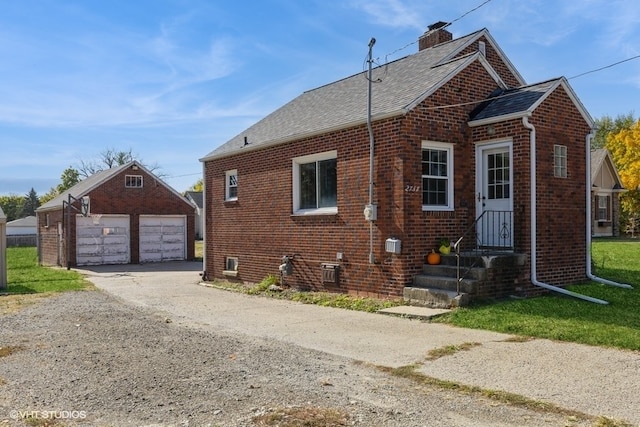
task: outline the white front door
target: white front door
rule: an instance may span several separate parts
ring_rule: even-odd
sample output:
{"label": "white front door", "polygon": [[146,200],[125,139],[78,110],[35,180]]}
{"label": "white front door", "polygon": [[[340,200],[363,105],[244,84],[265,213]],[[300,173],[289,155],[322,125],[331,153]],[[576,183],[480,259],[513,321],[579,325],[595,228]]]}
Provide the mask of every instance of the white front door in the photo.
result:
{"label": "white front door", "polygon": [[478,240],[480,247],[512,249],[513,243],[513,196],[512,142],[505,142],[481,145],[477,146],[477,172],[476,199],[477,203],[476,210],[479,220],[477,226]]}

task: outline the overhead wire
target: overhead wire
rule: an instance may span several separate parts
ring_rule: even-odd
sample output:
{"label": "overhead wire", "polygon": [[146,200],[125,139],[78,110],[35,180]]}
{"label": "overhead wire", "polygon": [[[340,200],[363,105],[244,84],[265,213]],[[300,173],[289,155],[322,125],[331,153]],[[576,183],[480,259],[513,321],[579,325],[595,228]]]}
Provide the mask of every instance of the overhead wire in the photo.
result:
{"label": "overhead wire", "polygon": [[589,74],[604,70],[629,61],[640,58],[640,55],[636,55],[636,56],[625,59],[605,66],[576,75],[568,78],[568,80],[574,79]]}
{"label": "overhead wire", "polygon": [[[509,94],[502,94],[496,96],[462,103],[429,107],[428,109],[452,108],[462,106],[477,104],[502,98],[511,95]],[[574,79],[610,68],[632,60],[640,58],[640,54],[596,69],[594,69],[567,78],[568,81]],[[384,77],[388,74],[388,58],[393,55],[406,49],[418,43],[419,41],[415,40],[385,55],[384,63],[385,67],[383,77],[371,81],[377,83],[382,82]],[[470,14],[476,11],[493,0],[485,0],[480,4],[464,13],[438,29],[446,28]],[[367,59],[364,60],[363,70],[367,64]],[[382,65],[377,62],[373,62],[379,67]],[[368,78],[366,73],[364,78]]]}

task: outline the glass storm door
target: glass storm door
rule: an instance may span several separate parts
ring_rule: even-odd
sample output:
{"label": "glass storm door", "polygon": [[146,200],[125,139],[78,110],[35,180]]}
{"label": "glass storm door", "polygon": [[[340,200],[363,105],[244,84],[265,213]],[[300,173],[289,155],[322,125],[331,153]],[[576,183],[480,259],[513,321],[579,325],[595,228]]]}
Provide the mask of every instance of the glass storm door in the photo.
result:
{"label": "glass storm door", "polygon": [[479,246],[487,248],[494,248],[511,249],[513,245],[513,204],[512,195],[513,191],[512,154],[511,143],[492,144],[478,147],[477,158],[479,162],[476,200],[477,204],[477,217],[482,216],[477,223],[477,231]]}

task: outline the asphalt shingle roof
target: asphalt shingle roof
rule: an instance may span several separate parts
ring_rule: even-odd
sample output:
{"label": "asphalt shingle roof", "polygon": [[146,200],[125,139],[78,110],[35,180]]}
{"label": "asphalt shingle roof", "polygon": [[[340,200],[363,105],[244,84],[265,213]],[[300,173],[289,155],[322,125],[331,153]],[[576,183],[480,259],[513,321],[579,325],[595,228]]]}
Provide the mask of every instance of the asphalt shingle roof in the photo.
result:
{"label": "asphalt shingle roof", "polygon": [[188,191],[184,194],[186,195],[195,203],[197,207],[202,208],[203,208],[203,193],[200,191]]}
{"label": "asphalt shingle roof", "polygon": [[[241,150],[244,145],[245,137],[251,148],[285,141],[365,122],[367,117],[368,82],[366,71],[338,81],[307,91],[267,116],[205,156],[202,160],[224,156]],[[485,29],[426,49],[374,69],[372,77],[374,81],[382,80],[373,84],[372,93],[372,118],[401,114],[436,88],[450,75],[474,59],[473,54],[459,58],[449,59],[475,39],[486,33]]]}
{"label": "asphalt shingle roof", "polygon": [[540,100],[558,85],[560,79],[554,79],[548,81],[535,84],[512,89],[497,91],[490,95],[489,100],[481,105],[471,113],[470,118],[473,121],[486,119],[504,116],[531,111],[538,101]]}
{"label": "asphalt shingle roof", "polygon": [[65,202],[69,200],[69,195],[76,199],[84,196],[96,186],[112,177],[131,164],[131,163],[101,171],[94,174],[86,178],[67,190],[39,207],[36,211],[43,211],[60,208],[63,204]]}

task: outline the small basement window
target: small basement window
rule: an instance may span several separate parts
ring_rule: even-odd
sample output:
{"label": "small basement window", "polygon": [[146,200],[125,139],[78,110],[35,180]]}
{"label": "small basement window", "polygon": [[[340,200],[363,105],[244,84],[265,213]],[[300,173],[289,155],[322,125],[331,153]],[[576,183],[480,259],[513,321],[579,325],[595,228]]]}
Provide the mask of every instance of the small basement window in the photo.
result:
{"label": "small basement window", "polygon": [[125,187],[128,188],[142,188],[143,186],[143,177],[140,175],[126,175],[125,178]]}
{"label": "small basement window", "polygon": [[226,257],[225,260],[225,268],[223,271],[223,275],[230,276],[237,276],[238,264],[238,258],[236,257]]}

